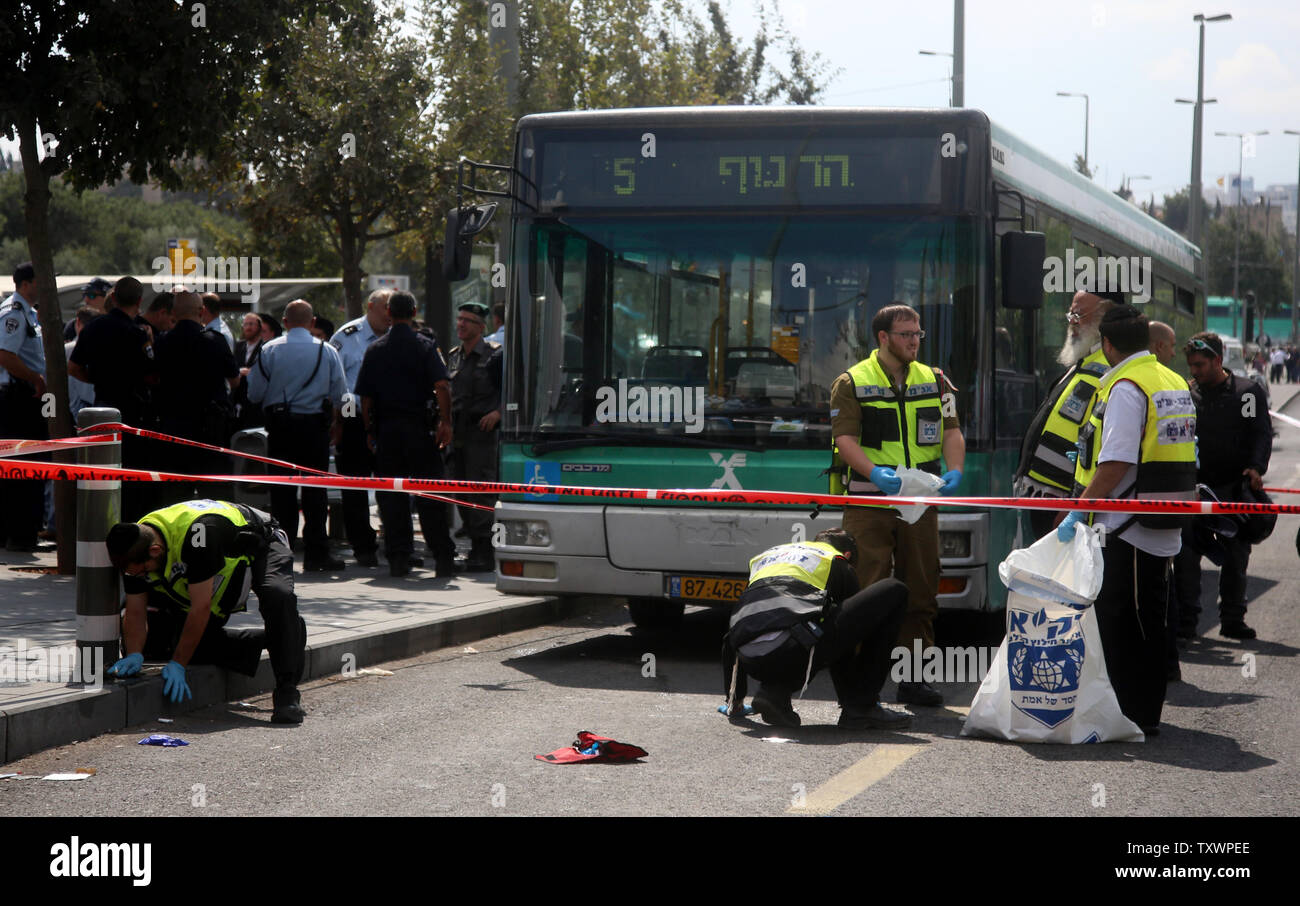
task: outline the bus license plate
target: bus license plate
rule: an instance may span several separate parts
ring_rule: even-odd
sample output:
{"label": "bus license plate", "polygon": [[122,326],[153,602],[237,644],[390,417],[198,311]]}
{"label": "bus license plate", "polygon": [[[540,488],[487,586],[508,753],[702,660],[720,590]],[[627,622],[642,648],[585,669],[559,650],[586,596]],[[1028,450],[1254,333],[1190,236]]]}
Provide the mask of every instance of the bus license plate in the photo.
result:
{"label": "bus license plate", "polygon": [[716,577],[668,575],[666,579],[666,593],[668,597],[695,600],[733,602],[738,601],[748,584],[746,579]]}

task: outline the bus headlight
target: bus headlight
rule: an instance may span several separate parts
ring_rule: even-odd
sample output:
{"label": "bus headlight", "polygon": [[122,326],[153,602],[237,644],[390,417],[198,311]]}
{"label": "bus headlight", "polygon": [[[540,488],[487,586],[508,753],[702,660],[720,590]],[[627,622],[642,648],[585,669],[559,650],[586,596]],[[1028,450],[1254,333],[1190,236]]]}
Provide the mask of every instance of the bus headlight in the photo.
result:
{"label": "bus headlight", "polygon": [[968,559],[971,555],[971,532],[959,531],[940,531],[939,536],[939,553],[941,558],[958,559]]}
{"label": "bus headlight", "polygon": [[522,520],[503,520],[502,524],[505,530],[505,544],[513,546],[528,546],[547,547],[551,545],[551,536],[548,522],[544,521]]}

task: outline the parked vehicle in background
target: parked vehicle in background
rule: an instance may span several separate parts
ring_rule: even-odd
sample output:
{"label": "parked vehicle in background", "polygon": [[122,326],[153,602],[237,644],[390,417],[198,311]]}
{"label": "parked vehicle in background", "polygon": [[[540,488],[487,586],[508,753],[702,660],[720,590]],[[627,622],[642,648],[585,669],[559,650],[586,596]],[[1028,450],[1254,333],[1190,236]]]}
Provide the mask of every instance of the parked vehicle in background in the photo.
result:
{"label": "parked vehicle in background", "polygon": [[1246,357],[1243,345],[1239,339],[1230,337],[1223,337],[1224,349],[1224,360],[1223,365],[1226,370],[1238,376],[1252,380],[1262,388],[1267,403],[1271,406],[1268,381],[1266,373],[1256,368]]}

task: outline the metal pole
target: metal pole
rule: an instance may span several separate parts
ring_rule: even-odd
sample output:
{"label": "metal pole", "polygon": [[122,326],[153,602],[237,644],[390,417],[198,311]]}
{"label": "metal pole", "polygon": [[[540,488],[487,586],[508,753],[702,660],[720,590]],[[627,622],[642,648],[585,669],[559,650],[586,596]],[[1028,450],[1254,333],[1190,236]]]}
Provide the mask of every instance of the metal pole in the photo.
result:
{"label": "metal pole", "polygon": [[1201,174],[1203,97],[1204,79],[1205,24],[1202,19],[1199,30],[1198,78],[1196,101],[1194,109],[1191,186],[1191,196],[1189,200],[1189,239],[1194,244],[1200,246],[1200,204],[1198,203],[1202,193]]}
{"label": "metal pole", "polygon": [[964,106],[964,0],[954,0],[954,26],[952,92],[951,107],[960,108]]}
{"label": "metal pole", "polygon": [[[1234,213],[1234,256],[1233,289],[1234,313],[1238,304],[1239,276],[1239,256],[1240,234],[1242,174],[1244,163],[1244,136],[1239,136],[1239,168],[1237,184],[1238,194],[1236,209]],[[1237,333],[1234,315],[1234,334]],[[1244,329],[1244,315],[1243,317],[1243,331]]]}
{"label": "metal pole", "polygon": [[[77,480],[77,553],[76,562],[77,676],[84,680],[92,677],[102,682],[105,669],[119,658],[119,576],[109,560],[105,542],[109,529],[121,519],[121,479]],[[78,448],[76,461],[82,465],[121,468],[121,446],[120,441],[111,444]],[[121,412],[111,408],[85,408],[78,413],[77,426],[83,433],[99,424],[121,421]]]}
{"label": "metal pole", "polygon": [[1089,139],[1090,105],[1090,100],[1088,95],[1084,93],[1085,105],[1085,139],[1084,162],[1085,169],[1091,174],[1091,169],[1089,163],[1089,155],[1088,151]]}
{"label": "metal pole", "polygon": [[1297,325],[1300,306],[1300,172],[1298,172],[1297,192],[1293,199],[1297,214],[1293,234],[1294,258],[1293,265],[1293,295],[1291,309],[1291,335],[1293,342],[1300,339],[1300,330]]}

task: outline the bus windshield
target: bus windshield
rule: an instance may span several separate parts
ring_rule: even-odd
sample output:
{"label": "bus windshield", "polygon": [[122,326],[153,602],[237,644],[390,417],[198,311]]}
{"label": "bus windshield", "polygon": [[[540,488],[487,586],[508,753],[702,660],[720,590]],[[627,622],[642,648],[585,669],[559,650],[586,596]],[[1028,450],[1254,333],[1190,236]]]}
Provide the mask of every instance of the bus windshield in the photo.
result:
{"label": "bus windshield", "polygon": [[507,422],[505,439],[529,443],[589,439],[624,442],[826,449],[830,442],[829,396],[833,380],[872,350],[871,317],[884,305],[903,301],[920,311],[926,335],[919,358],[945,369],[959,390],[973,386],[977,354],[970,339],[979,335],[975,300],[977,245],[973,220],[954,216],[906,217],[754,213],[671,217],[637,215],[519,219],[513,244],[520,302],[520,367],[508,376],[519,408]]}

